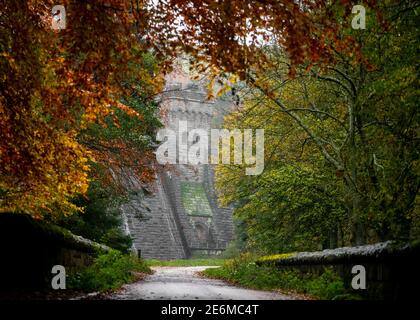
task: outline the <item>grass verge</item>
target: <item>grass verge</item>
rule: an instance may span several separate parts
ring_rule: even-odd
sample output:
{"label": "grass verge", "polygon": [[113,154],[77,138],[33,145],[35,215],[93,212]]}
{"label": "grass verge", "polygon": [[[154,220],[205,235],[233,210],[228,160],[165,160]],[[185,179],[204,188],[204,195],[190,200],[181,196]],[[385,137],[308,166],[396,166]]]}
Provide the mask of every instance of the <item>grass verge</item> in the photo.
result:
{"label": "grass verge", "polygon": [[225,280],[231,283],[254,289],[267,290],[280,290],[283,292],[290,292],[306,294],[317,299],[360,299],[359,297],[352,295],[347,291],[341,278],[330,268],[325,268],[323,273],[319,275],[310,274],[288,269],[279,269],[268,265],[258,266],[255,262],[256,258],[245,253],[238,258],[226,261],[223,267],[208,269],[201,273],[207,277]]}
{"label": "grass verge", "polygon": [[112,250],[107,253],[99,255],[95,260],[93,264],[79,272],[74,273],[69,275],[67,282],[69,289],[81,290],[87,292],[98,291],[102,292],[119,288],[124,284],[129,283],[139,278],[139,275],[152,273],[152,271],[144,261],[132,255],[123,254],[116,250]]}

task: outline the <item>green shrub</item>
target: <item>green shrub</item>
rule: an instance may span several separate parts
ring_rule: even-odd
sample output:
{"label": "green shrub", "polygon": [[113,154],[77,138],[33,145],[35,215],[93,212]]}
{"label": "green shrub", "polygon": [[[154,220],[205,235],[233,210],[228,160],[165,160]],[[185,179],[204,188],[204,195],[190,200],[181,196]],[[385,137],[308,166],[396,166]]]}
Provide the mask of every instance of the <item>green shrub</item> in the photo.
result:
{"label": "green shrub", "polygon": [[[220,268],[207,269],[202,274],[214,278],[222,279],[236,284],[255,289],[272,290],[279,289],[283,290],[309,294],[317,298],[324,299],[339,299],[342,297],[349,297],[342,280],[331,268],[325,268],[322,274],[318,275],[309,273],[303,273],[294,269],[281,269],[268,265],[263,265],[259,266],[255,263],[256,257],[250,254],[244,254],[236,259],[229,260]],[[352,296],[352,299],[357,298]]]}
{"label": "green shrub", "polygon": [[150,269],[144,262],[144,261],[132,255],[122,254],[120,251],[112,250],[107,253],[98,256],[92,265],[79,272],[71,274],[67,282],[69,288],[87,291],[103,291],[117,288],[126,283],[133,281],[135,278],[134,272],[151,273]]}
{"label": "green shrub", "polygon": [[[127,200],[123,195],[117,194],[114,186],[110,185],[106,185],[102,182],[97,180],[91,180],[86,197],[81,195],[71,200],[76,206],[85,208],[83,213],[76,213],[68,217],[60,217],[51,222],[65,228],[75,234],[102,244],[104,244],[114,249],[127,253],[129,252],[132,245],[132,239],[123,230],[123,222],[119,206]],[[101,170],[100,166],[91,164],[94,170]]]}

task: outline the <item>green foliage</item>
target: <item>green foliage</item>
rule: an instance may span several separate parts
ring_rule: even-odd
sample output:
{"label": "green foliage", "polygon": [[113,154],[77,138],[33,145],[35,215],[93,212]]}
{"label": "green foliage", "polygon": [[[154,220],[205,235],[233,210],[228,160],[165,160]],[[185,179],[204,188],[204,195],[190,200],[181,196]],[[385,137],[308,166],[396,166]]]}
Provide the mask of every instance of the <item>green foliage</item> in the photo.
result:
{"label": "green foliage", "polygon": [[[125,88],[127,93],[120,101],[140,116],[134,116],[115,106],[112,113],[105,117],[103,121],[91,124],[78,135],[79,142],[90,148],[94,154],[96,162],[90,164],[91,169],[89,189],[85,195],[76,197],[72,201],[78,208],[83,208],[83,212],[67,217],[59,218],[57,223],[79,235],[107,245],[123,252],[128,252],[132,244],[132,239],[123,232],[121,214],[118,207],[127,199],[127,191],[120,176],[121,170],[126,170],[143,182],[149,181],[152,174],[149,162],[152,156],[153,135],[155,130],[161,126],[158,116],[158,110],[157,105],[152,96],[148,96],[152,91],[148,90],[152,84],[147,82],[148,76],[143,82],[129,78],[121,82],[121,86]],[[149,53],[142,53],[141,65],[130,63],[130,69],[137,68],[143,72],[151,75],[156,72],[157,63],[155,57]]]}
{"label": "green foliage", "polygon": [[387,1],[380,5],[387,27],[385,32],[380,21],[370,14],[368,28],[362,32],[350,28],[345,20],[338,32],[343,36],[351,34],[360,45],[366,61],[356,61],[342,52],[336,52],[335,61],[327,66],[313,65],[310,70],[304,66],[299,67],[295,78],[291,79],[287,76],[289,60],[281,48],[270,45],[265,49],[270,60],[268,67],[249,73],[255,80],[250,82],[241,98],[243,105],[225,118],[224,127],[229,128],[265,128],[265,170],[259,177],[244,175],[244,165],[219,165],[216,170],[217,185],[224,204],[236,204],[235,216],[245,225],[247,249],[264,254],[330,248],[340,246],[365,244],[394,239],[406,241],[420,238],[420,211],[419,207],[420,169],[419,111],[420,85],[419,40],[418,15],[403,2]]}
{"label": "green foliage", "polygon": [[227,259],[232,259],[240,255],[242,252],[244,248],[240,242],[236,239],[235,240],[230,242],[223,253],[223,257]]}
{"label": "green foliage", "polygon": [[[366,125],[367,144],[361,149],[360,158],[367,163],[371,163],[374,170],[374,179],[367,180],[370,184],[366,191],[370,194],[365,213],[365,219],[370,222],[378,234],[383,238],[395,238],[404,240],[420,238],[420,234],[416,226],[420,221],[419,196],[420,175],[419,156],[420,144],[418,134],[420,119],[418,103],[420,95],[420,63],[418,57],[418,53],[420,49],[420,31],[418,27],[419,15],[415,10],[409,8],[409,3],[386,1],[384,5],[384,13],[390,24],[389,30],[379,35],[375,34],[363,36],[365,53],[375,67],[373,72],[367,74],[367,84],[361,88],[360,101]],[[377,23],[373,28],[378,29]]]}
{"label": "green foliage", "polygon": [[247,243],[247,231],[246,226],[243,221],[234,216],[233,218],[235,238],[230,242],[223,253],[223,257],[226,259],[232,259],[237,257],[245,250]]}
{"label": "green foliage", "polygon": [[[72,200],[77,206],[83,208],[84,212],[60,220],[59,223],[79,235],[107,245],[127,253],[132,244],[132,239],[123,232],[121,215],[118,208],[127,198],[127,191],[120,181],[110,174],[110,169],[118,173],[121,168],[127,168],[142,181],[147,181],[150,169],[146,164],[151,154],[154,130],[162,125],[158,118],[157,105],[151,97],[146,95],[151,91],[146,89],[152,85],[146,82],[139,82],[132,79],[126,79],[120,84],[127,89],[127,93],[121,102],[139,114],[139,117],[131,115],[115,106],[113,113],[104,118],[103,122],[92,124],[79,134],[79,141],[93,150],[97,162],[91,164],[91,181],[86,195],[78,197]],[[157,63],[155,57],[149,53],[142,53],[141,65],[130,64],[130,68],[137,68],[148,74],[155,74]]]}
{"label": "green foliage", "polygon": [[[91,124],[87,129],[83,131],[80,137],[81,142],[95,150],[102,151],[105,147],[110,152],[121,154],[124,150],[117,145],[115,143],[123,143],[128,147],[134,147],[140,150],[145,150],[149,149],[156,129],[162,126],[159,119],[158,106],[150,89],[153,84],[148,81],[139,81],[136,79],[127,79],[121,82],[121,86],[126,89],[126,93],[120,101],[123,104],[130,107],[133,111],[137,112],[139,116],[135,116],[124,111],[119,108],[114,107],[112,114],[108,115],[103,123]],[[136,64],[130,63],[130,69],[140,70],[143,73],[153,75],[157,70],[157,62],[155,57],[150,53],[141,53],[141,64]],[[110,141],[114,141],[114,149],[105,144]]]}
{"label": "green foliage", "polygon": [[135,280],[135,276],[132,272],[138,272],[150,274],[151,272],[150,268],[145,263],[145,262],[132,255],[125,255],[115,250],[113,250],[105,254],[99,255],[95,260],[93,264],[80,272],[69,275],[68,284],[69,288],[86,291],[103,291],[118,288],[124,284]]}
{"label": "green foliage", "polygon": [[279,269],[273,266],[266,265],[258,266],[256,263],[256,257],[250,254],[244,254],[236,259],[228,260],[222,267],[204,270],[203,274],[209,277],[221,279],[253,289],[270,290],[294,291],[311,295],[320,299],[334,299],[347,297],[347,292],[341,278],[329,268],[325,268],[323,273],[319,275],[308,273],[303,273],[296,270],[286,269]]}
{"label": "green foliage", "polygon": [[336,192],[334,185],[328,182],[328,178],[322,176],[313,169],[302,166],[294,165],[279,164],[277,168],[267,168],[253,185],[254,194],[250,195],[248,203],[236,210],[236,215],[247,222],[249,240],[248,244],[249,248],[257,249],[265,253],[304,250],[316,250],[320,248],[320,244],[328,243],[331,231],[336,229],[338,224],[343,218],[344,209],[343,204],[338,201],[333,201]]}
{"label": "green foliage", "polygon": [[132,239],[123,232],[121,215],[118,209],[118,205],[125,199],[123,197],[116,195],[112,185],[105,187],[98,181],[92,181],[89,186],[87,197],[80,197],[74,200],[77,205],[84,208],[84,212],[72,215],[72,216],[56,221],[59,225],[64,227],[76,234],[124,252],[128,252],[132,244]]}

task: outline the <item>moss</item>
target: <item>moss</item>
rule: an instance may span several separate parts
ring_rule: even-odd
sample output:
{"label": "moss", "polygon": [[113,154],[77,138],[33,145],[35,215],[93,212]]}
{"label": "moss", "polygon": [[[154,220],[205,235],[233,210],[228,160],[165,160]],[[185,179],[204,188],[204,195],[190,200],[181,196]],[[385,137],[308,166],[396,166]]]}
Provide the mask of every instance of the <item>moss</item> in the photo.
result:
{"label": "moss", "polygon": [[182,203],[187,213],[187,214],[191,215],[212,216],[212,211],[206,194],[202,183],[192,182],[182,182],[181,187]]}
{"label": "moss", "polygon": [[294,252],[292,253],[285,253],[272,255],[266,256],[261,257],[256,260],[257,263],[261,262],[268,263],[272,262],[274,263],[278,261],[279,260],[293,257],[297,254]]}
{"label": "moss", "polygon": [[420,251],[420,247],[417,243],[413,242],[409,244],[395,241],[388,241],[384,242],[354,247],[341,247],[333,249],[326,249],[322,251],[304,252],[300,252],[292,254],[285,254],[270,256],[266,258],[259,259],[256,263],[263,264],[269,264],[274,263],[279,266],[297,266],[301,265],[336,264],[344,264],[356,260],[365,263],[374,263],[379,259],[383,259],[391,257],[406,257],[415,256]]}
{"label": "moss", "polygon": [[109,250],[106,246],[73,234],[69,230],[49,223],[35,222],[37,226],[44,234],[61,242],[64,246],[83,251],[93,253],[103,253]]}

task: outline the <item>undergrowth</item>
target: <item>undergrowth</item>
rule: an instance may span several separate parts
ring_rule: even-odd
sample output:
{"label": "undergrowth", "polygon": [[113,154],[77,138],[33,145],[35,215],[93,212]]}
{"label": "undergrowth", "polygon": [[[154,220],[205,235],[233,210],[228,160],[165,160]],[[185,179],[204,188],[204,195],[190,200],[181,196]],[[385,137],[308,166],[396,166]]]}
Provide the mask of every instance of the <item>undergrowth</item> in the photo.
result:
{"label": "undergrowth", "polygon": [[229,260],[220,268],[214,268],[203,271],[203,275],[208,277],[220,279],[249,288],[265,290],[273,290],[290,291],[307,294],[319,299],[357,299],[360,298],[351,294],[345,288],[343,280],[332,269],[326,266],[321,274],[304,273],[294,269],[285,268],[280,269],[272,265],[256,265],[256,258],[248,254],[244,254],[235,259]]}
{"label": "undergrowth", "polygon": [[87,292],[94,291],[103,291],[115,289],[120,287],[124,284],[134,281],[136,278],[136,273],[143,273],[150,274],[152,272],[148,265],[142,260],[133,255],[124,254],[116,250],[112,250],[107,253],[99,255],[95,260],[93,264],[79,272],[73,273],[69,275],[67,282],[70,289],[82,290]]}

